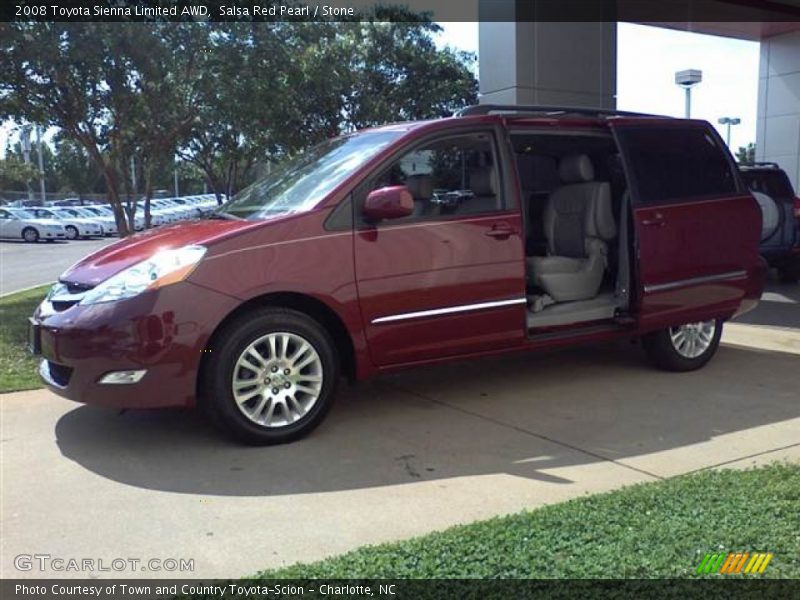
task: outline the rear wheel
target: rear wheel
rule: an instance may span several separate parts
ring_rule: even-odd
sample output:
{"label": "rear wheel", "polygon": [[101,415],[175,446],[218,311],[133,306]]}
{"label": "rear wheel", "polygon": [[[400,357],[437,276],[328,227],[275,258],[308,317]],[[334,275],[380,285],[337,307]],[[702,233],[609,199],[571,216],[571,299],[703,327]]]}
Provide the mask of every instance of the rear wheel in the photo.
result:
{"label": "rear wheel", "polygon": [[657,367],[671,371],[691,371],[703,367],[713,356],[718,348],[722,332],[723,325],[721,320],[711,320],[702,322],[690,323],[655,332],[644,336],[643,343],[645,351],[650,359]]}
{"label": "rear wheel", "polygon": [[31,227],[26,227],[22,232],[22,236],[23,240],[27,242],[32,243],[38,242],[40,236],[38,232],[35,228]]}
{"label": "rear wheel", "polygon": [[286,309],[268,308],[247,314],[228,325],[211,346],[209,359],[205,365],[199,393],[204,406],[214,422],[239,440],[249,444],[263,445],[285,443],[306,435],[320,423],[331,406],[339,374],[339,362],[332,339],[324,328],[305,314]]}

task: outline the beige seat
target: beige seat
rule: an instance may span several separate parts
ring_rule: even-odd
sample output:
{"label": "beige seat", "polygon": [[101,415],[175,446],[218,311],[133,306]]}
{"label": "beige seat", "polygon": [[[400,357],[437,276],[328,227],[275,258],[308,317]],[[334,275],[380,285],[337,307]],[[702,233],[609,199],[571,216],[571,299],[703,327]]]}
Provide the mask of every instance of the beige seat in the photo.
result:
{"label": "beige seat", "polygon": [[551,193],[543,217],[548,256],[527,258],[528,277],[558,303],[590,299],[597,295],[607,266],[608,242],[616,236],[616,226],[612,211],[610,186],[608,182],[594,182],[594,169],[591,161],[587,155],[570,155],[561,159],[558,173],[563,184]]}

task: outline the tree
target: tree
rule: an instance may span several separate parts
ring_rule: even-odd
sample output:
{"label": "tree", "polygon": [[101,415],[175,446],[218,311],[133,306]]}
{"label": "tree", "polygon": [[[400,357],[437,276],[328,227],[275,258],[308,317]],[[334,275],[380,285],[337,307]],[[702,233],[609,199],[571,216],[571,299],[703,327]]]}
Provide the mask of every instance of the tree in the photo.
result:
{"label": "tree", "polygon": [[756,147],[754,143],[750,143],[745,147],[739,147],[736,153],[736,159],[738,163],[743,164],[753,164],[755,160]]}
{"label": "tree", "polygon": [[7,155],[5,159],[0,159],[0,189],[13,190],[23,190],[35,179],[39,176],[38,169],[31,164],[26,164],[23,160],[16,156],[12,155]]}
{"label": "tree", "polygon": [[75,192],[80,199],[86,194],[95,191],[102,177],[84,148],[70,139],[60,135],[56,140],[55,168],[60,184],[60,191]]}
{"label": "tree", "polygon": [[183,75],[187,63],[193,62],[196,57],[164,52],[165,32],[170,25],[92,23],[3,23],[0,27],[0,115],[60,128],[62,133],[83,148],[104,178],[109,201],[114,210],[120,233],[124,235],[132,231],[138,192],[129,174],[131,158],[153,155],[143,153],[163,146],[163,136],[170,136],[170,145],[177,143],[181,128],[173,121],[190,122],[192,99],[182,96],[185,86],[169,87],[173,77]]}
{"label": "tree", "polygon": [[389,121],[440,117],[476,100],[477,84],[469,66],[474,56],[436,48],[432,37],[439,28],[427,18],[396,7],[374,11],[363,21],[338,22],[208,23],[0,23],[0,116],[60,128],[62,139],[72,141],[91,161],[103,179],[122,234],[131,229],[139,201],[143,196],[146,218],[155,181],[173,169],[175,155],[200,170],[219,201],[235,192],[252,175],[254,165],[275,162],[325,138]]}

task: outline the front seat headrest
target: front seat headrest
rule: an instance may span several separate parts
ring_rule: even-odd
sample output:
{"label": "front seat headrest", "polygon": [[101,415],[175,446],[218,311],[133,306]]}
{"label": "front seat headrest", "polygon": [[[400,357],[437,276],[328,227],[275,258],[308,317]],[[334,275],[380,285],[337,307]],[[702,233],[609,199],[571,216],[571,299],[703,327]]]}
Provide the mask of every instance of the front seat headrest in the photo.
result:
{"label": "front seat headrest", "polygon": [[473,170],[470,174],[470,188],[475,195],[476,196],[495,196],[496,194],[493,169],[490,167],[481,167]]}
{"label": "front seat headrest", "polygon": [[414,199],[419,200],[427,200],[433,198],[433,178],[429,175],[420,174],[408,176],[405,184]]}
{"label": "front seat headrest", "polygon": [[565,156],[560,160],[559,167],[559,176],[563,183],[580,183],[594,181],[594,168],[590,158],[584,154],[574,154]]}

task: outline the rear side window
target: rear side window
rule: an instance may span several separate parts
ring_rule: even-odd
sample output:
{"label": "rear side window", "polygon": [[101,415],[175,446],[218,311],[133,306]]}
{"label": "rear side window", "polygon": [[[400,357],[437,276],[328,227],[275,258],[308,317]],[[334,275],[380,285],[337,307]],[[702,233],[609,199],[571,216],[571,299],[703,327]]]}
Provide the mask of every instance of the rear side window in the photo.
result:
{"label": "rear side window", "polygon": [[619,136],[635,182],[639,202],[651,204],[712,197],[733,194],[738,191],[737,179],[726,151],[721,145],[717,137],[702,127],[671,127],[633,127],[622,130]]}
{"label": "rear side window", "polygon": [[773,198],[794,198],[794,192],[787,175],[782,171],[774,170],[776,171],[742,171],[742,177],[745,182],[752,191],[761,192]]}

